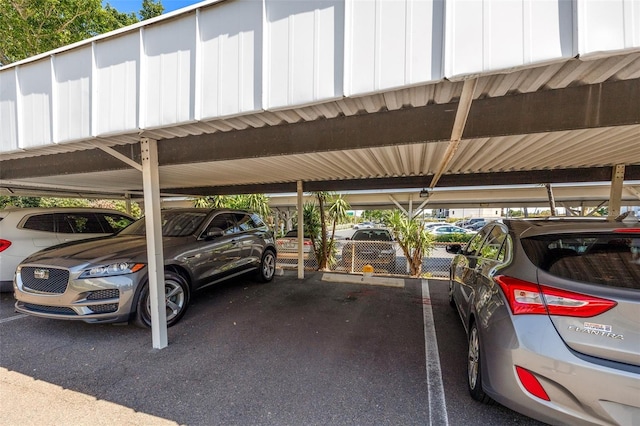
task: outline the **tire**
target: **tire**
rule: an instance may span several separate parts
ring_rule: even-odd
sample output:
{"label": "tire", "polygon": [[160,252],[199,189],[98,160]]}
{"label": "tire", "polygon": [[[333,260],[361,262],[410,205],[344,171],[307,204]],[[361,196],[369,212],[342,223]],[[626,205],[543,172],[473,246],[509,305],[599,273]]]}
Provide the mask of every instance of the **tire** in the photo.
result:
{"label": "tire", "polygon": [[[190,295],[188,282],[180,275],[171,271],[165,271],[165,297],[167,321],[167,327],[174,326],[184,315],[188,307]],[[150,298],[148,281],[141,290],[136,307],[135,321],[136,325],[146,328],[151,327]]]}
{"label": "tire", "polygon": [[276,266],[276,257],[275,253],[271,250],[265,250],[260,263],[257,273],[257,277],[258,281],[265,283],[270,282],[274,278]]}
{"label": "tire", "polygon": [[481,348],[479,335],[477,327],[475,323],[473,323],[470,328],[469,337],[467,372],[468,381],[467,381],[469,393],[473,399],[486,404],[492,401],[490,397],[486,395],[482,388],[481,357]]}

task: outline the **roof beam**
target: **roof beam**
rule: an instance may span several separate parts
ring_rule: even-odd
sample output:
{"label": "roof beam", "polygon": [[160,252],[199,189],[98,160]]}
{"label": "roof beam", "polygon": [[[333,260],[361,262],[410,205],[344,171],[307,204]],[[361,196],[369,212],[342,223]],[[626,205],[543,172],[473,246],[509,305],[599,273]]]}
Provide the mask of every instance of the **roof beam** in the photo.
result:
{"label": "roof beam", "polygon": [[[439,187],[448,187],[510,185],[528,184],[542,182],[556,183],[611,182],[612,167],[600,167],[590,168],[504,172],[447,175],[443,175],[439,182]],[[313,192],[318,191],[344,191],[419,188],[425,187],[433,176],[427,176],[398,177],[390,178],[358,179],[305,182],[305,191]],[[280,183],[180,188],[168,188],[163,191],[174,194],[197,195],[230,195],[260,193],[270,194],[296,192],[295,182]],[[625,167],[625,181],[640,180],[640,165]]]}
{"label": "roof beam", "polygon": [[[158,153],[161,166],[296,154],[389,146],[401,144],[438,142],[450,140],[456,111],[453,103],[397,110],[261,128],[221,132],[158,141]],[[492,98],[473,100],[463,134],[464,139],[527,134],[635,124],[640,124],[640,79],[635,79]],[[0,179],[15,179],[99,171],[124,170],[127,166],[119,160],[97,149],[0,161]],[[135,144],[112,148],[139,163],[139,148]]]}
{"label": "roof beam", "polygon": [[477,85],[477,78],[465,80],[459,102],[449,144],[436,173],[433,177],[429,186],[432,190],[437,184],[439,179],[449,166],[459,146],[473,100],[473,96]]}

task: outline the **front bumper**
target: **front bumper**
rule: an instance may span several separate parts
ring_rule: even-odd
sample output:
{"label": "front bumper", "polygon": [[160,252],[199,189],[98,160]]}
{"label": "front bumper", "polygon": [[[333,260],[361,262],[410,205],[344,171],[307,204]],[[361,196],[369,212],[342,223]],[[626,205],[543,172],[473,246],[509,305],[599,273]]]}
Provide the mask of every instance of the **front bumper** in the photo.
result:
{"label": "front bumper", "polygon": [[[82,279],[78,278],[82,271],[76,272],[72,270],[62,268],[63,271],[68,271],[68,279],[65,288],[52,292],[48,290],[35,289],[26,284],[23,275],[24,268],[16,273],[14,281],[15,308],[18,312],[39,317],[68,320],[80,320],[91,323],[104,322],[127,322],[135,306],[136,285],[144,279],[144,272],[100,278]],[[48,265],[22,265],[27,267],[52,270],[61,268]]]}

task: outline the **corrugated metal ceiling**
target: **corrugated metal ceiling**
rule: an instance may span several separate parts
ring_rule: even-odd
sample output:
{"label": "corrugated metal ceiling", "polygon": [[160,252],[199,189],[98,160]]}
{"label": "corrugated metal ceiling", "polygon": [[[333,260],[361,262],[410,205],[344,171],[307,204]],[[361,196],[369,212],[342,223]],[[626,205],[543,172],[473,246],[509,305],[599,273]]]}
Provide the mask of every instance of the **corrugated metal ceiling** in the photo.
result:
{"label": "corrugated metal ceiling", "polygon": [[[162,188],[289,182],[300,180],[310,181],[429,175],[435,172],[447,148],[447,142],[441,142],[272,157],[160,167]],[[605,166],[617,164],[640,164],[640,125],[476,139],[464,139],[444,174],[458,174]],[[302,122],[434,104],[451,104],[454,110],[464,82],[442,81],[434,84],[356,98],[345,98],[322,104],[305,106],[289,110],[263,112],[213,121],[193,123],[167,129],[148,130],[142,133],[94,140],[93,144],[111,146],[137,143],[140,137],[162,139]],[[482,99],[610,81],[640,78],[640,51],[606,58],[585,61],[576,59],[503,74],[479,77],[474,99]],[[25,179],[24,183],[36,184],[43,183],[74,187],[104,187],[110,191],[142,189],[141,173],[133,170]],[[83,141],[3,155],[4,160],[80,150],[94,147]]]}

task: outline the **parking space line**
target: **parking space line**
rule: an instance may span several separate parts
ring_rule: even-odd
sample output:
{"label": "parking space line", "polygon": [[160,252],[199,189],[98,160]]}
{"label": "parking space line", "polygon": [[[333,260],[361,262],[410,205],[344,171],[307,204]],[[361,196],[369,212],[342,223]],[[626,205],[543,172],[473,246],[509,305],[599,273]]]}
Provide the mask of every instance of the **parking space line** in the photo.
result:
{"label": "parking space line", "polygon": [[23,318],[27,317],[29,315],[24,314],[21,314],[6,318],[0,320],[0,324]]}
{"label": "parking space line", "polygon": [[430,296],[428,280],[422,280],[423,316],[424,323],[425,345],[426,364],[428,395],[429,399],[429,425],[448,425],[448,419],[439,356],[437,341]]}

